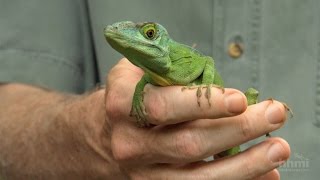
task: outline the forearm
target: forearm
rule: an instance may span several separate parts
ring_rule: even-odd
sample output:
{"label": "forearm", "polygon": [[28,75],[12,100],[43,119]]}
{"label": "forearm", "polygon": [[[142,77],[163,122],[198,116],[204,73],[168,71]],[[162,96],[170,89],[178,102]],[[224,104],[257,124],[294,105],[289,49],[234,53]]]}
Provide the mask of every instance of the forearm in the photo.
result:
{"label": "forearm", "polygon": [[107,166],[110,161],[110,149],[107,138],[108,130],[105,122],[104,95],[104,91],[98,91],[89,95],[70,95],[60,94],[55,92],[23,85],[16,84],[0,85],[0,97],[1,101],[0,106],[0,150],[1,174],[8,177],[19,178],[18,175],[24,177],[27,175],[34,177],[68,177],[68,175],[86,176],[92,173],[101,174],[102,166]]}

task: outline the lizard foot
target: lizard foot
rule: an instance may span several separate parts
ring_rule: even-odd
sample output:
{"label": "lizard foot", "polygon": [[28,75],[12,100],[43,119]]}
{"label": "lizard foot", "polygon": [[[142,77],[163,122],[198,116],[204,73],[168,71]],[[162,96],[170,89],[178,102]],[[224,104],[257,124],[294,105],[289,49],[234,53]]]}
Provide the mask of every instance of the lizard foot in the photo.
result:
{"label": "lizard foot", "polygon": [[[281,102],[285,108],[287,112],[291,113],[290,114],[290,118],[294,117],[293,116],[293,113],[290,107],[285,103]],[[266,135],[267,138],[270,138],[271,136],[270,132],[269,134],[268,132]],[[269,98],[266,100],[270,100],[273,104],[274,99],[273,98]]]}
{"label": "lizard foot", "polygon": [[183,87],[182,86],[181,91],[187,90],[186,89],[190,90],[197,89],[196,95],[197,99],[197,103],[199,107],[201,106],[200,102],[200,98],[202,95],[202,91],[201,89],[203,85],[191,85],[193,86],[188,85],[188,86]]}
{"label": "lizard foot", "polygon": [[[285,108],[288,113],[289,111],[290,117],[291,118],[293,118],[293,111],[291,109],[286,103],[282,102],[281,102]],[[273,104],[274,99],[273,98],[269,98],[266,100],[270,100]]]}
{"label": "lizard foot", "polygon": [[135,117],[135,121],[137,125],[137,126],[142,127],[147,127],[151,125],[147,120],[146,117],[147,113],[145,109],[145,107],[143,103],[143,98],[144,92],[138,94],[134,94],[132,103],[132,107],[130,112],[130,116],[133,117]]}
{"label": "lizard foot", "polygon": [[225,92],[224,88],[221,86],[220,86],[213,84],[210,84],[206,85],[195,85],[182,87],[181,91],[184,91],[186,89],[192,90],[193,89],[197,89],[196,95],[197,97],[197,103],[199,107],[201,106],[200,101],[200,99],[202,95],[202,89],[205,88],[206,88],[205,96],[207,100],[210,107],[211,107],[211,101],[210,103],[211,93],[211,87],[215,87],[221,89],[223,93]]}

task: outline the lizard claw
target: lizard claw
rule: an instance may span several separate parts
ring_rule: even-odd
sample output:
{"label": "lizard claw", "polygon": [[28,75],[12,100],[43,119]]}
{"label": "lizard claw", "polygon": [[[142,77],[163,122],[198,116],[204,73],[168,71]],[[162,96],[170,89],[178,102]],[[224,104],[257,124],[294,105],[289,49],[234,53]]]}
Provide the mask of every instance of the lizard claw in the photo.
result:
{"label": "lizard claw", "polygon": [[[281,102],[286,110],[288,113],[289,111],[290,117],[291,118],[293,118],[293,111],[291,109],[286,103],[282,102]],[[273,98],[269,98],[266,100],[270,100],[273,104],[274,99]]]}
{"label": "lizard claw", "polygon": [[181,88],[181,91],[183,91],[187,89],[191,90],[193,89],[197,89],[196,95],[197,99],[197,103],[199,107],[201,106],[200,99],[202,95],[202,88],[206,88],[205,96],[208,102],[208,104],[211,108],[211,101],[210,103],[211,95],[211,87],[215,87],[221,89],[223,94],[225,91],[225,89],[221,86],[213,84],[209,84],[205,85],[199,85],[185,86]]}
{"label": "lizard claw", "polygon": [[197,89],[196,94],[197,99],[197,103],[199,107],[201,106],[200,99],[202,95],[202,85],[188,85],[183,87],[182,86],[181,91],[187,90],[186,89],[190,90],[195,89]]}
{"label": "lizard claw", "polygon": [[214,84],[208,84],[206,85],[202,88],[206,88],[206,91],[205,96],[207,100],[210,107],[211,107],[211,100],[210,102],[211,96],[211,87],[214,87],[222,90],[222,93],[226,92],[225,91],[224,87]]}
{"label": "lizard claw", "polygon": [[271,134],[270,133],[266,133],[266,137],[269,138],[271,138]]}
{"label": "lizard claw", "polygon": [[290,117],[291,118],[293,118],[293,112],[289,106],[285,103],[282,102],[283,105],[287,111],[288,113],[289,111]]}
{"label": "lizard claw", "polygon": [[211,86],[216,88],[221,89],[221,90],[224,95],[225,91],[225,90],[223,86],[221,86],[214,84],[210,84],[210,88]]}
{"label": "lizard claw", "polygon": [[207,98],[209,106],[211,107],[211,101],[210,103],[211,93],[211,88],[212,84],[208,84],[210,85],[207,85],[206,89],[207,87],[205,95],[206,99]]}
{"label": "lizard claw", "polygon": [[201,87],[200,85],[197,89],[197,94],[196,92],[198,106],[200,107],[201,106],[200,103],[200,97],[202,96],[202,92]]}

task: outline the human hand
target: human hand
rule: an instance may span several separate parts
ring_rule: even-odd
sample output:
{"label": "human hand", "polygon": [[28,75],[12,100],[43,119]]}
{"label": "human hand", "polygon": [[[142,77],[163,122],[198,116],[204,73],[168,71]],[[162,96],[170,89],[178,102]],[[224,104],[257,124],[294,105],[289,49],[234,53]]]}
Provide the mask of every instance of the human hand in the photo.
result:
{"label": "human hand", "polygon": [[234,156],[208,162],[203,161],[203,159],[256,138],[279,128],[284,124],[286,117],[286,111],[281,102],[275,101],[266,101],[247,107],[245,96],[237,90],[227,88],[223,94],[220,89],[212,88],[212,107],[208,106],[205,101],[198,107],[194,90],[181,92],[181,87],[174,86],[166,87],[157,87],[150,85],[145,86],[144,104],[146,108],[148,121],[156,125],[150,128],[138,128],[129,116],[135,84],[139,81],[143,74],[142,70],[133,65],[127,59],[122,59],[111,71],[107,78],[106,99],[106,104],[108,131],[110,138],[111,157],[121,173],[132,179],[251,179],[259,177],[263,179],[279,179],[279,173],[275,168],[288,159],[290,152],[289,145],[282,138],[269,138],[263,142],[258,144],[239,154]]}
{"label": "human hand", "polygon": [[0,160],[1,178],[12,179],[67,179],[96,178],[119,179],[129,178],[135,179],[250,179],[263,176],[263,179],[279,179],[279,174],[275,168],[289,157],[290,152],[288,144],[281,138],[270,138],[259,144],[241,153],[234,156],[208,162],[203,161],[203,159],[243,143],[279,128],[283,125],[286,118],[286,113],[282,104],[276,101],[266,101],[246,108],[246,100],[242,93],[233,89],[227,89],[223,95],[220,89],[212,88],[212,107],[209,107],[206,100],[198,107],[194,90],[181,92],[181,87],[156,87],[148,84],[145,88],[144,104],[148,113],[147,117],[155,126],[148,128],[138,128],[129,114],[135,85],[144,73],[124,58],[113,68],[108,77],[106,90],[102,89],[86,95],[69,95],[21,84],[15,84],[1,85],[0,92],[1,105],[0,112]]}

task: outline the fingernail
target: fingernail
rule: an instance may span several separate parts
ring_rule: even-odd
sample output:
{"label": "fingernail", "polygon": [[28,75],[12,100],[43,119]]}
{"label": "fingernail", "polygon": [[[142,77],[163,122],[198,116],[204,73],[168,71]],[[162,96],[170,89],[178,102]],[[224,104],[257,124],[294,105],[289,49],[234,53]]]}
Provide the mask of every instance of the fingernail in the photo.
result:
{"label": "fingernail", "polygon": [[280,165],[284,163],[286,159],[284,158],[285,154],[284,149],[282,145],[278,143],[273,143],[275,144],[272,144],[268,151],[267,155],[268,155],[269,160],[273,162],[274,163],[278,163],[276,164]]}
{"label": "fingernail", "polygon": [[234,93],[232,94],[227,96],[225,100],[225,104],[227,108],[228,111],[232,113],[240,113],[244,111],[245,109],[245,102],[243,96],[240,96],[242,95],[238,93]]}
{"label": "fingernail", "polygon": [[266,118],[269,122],[269,123],[273,124],[277,124],[283,122],[284,119],[283,118],[281,114],[281,110],[280,109],[276,104],[273,104],[269,106],[265,113],[266,117]]}

